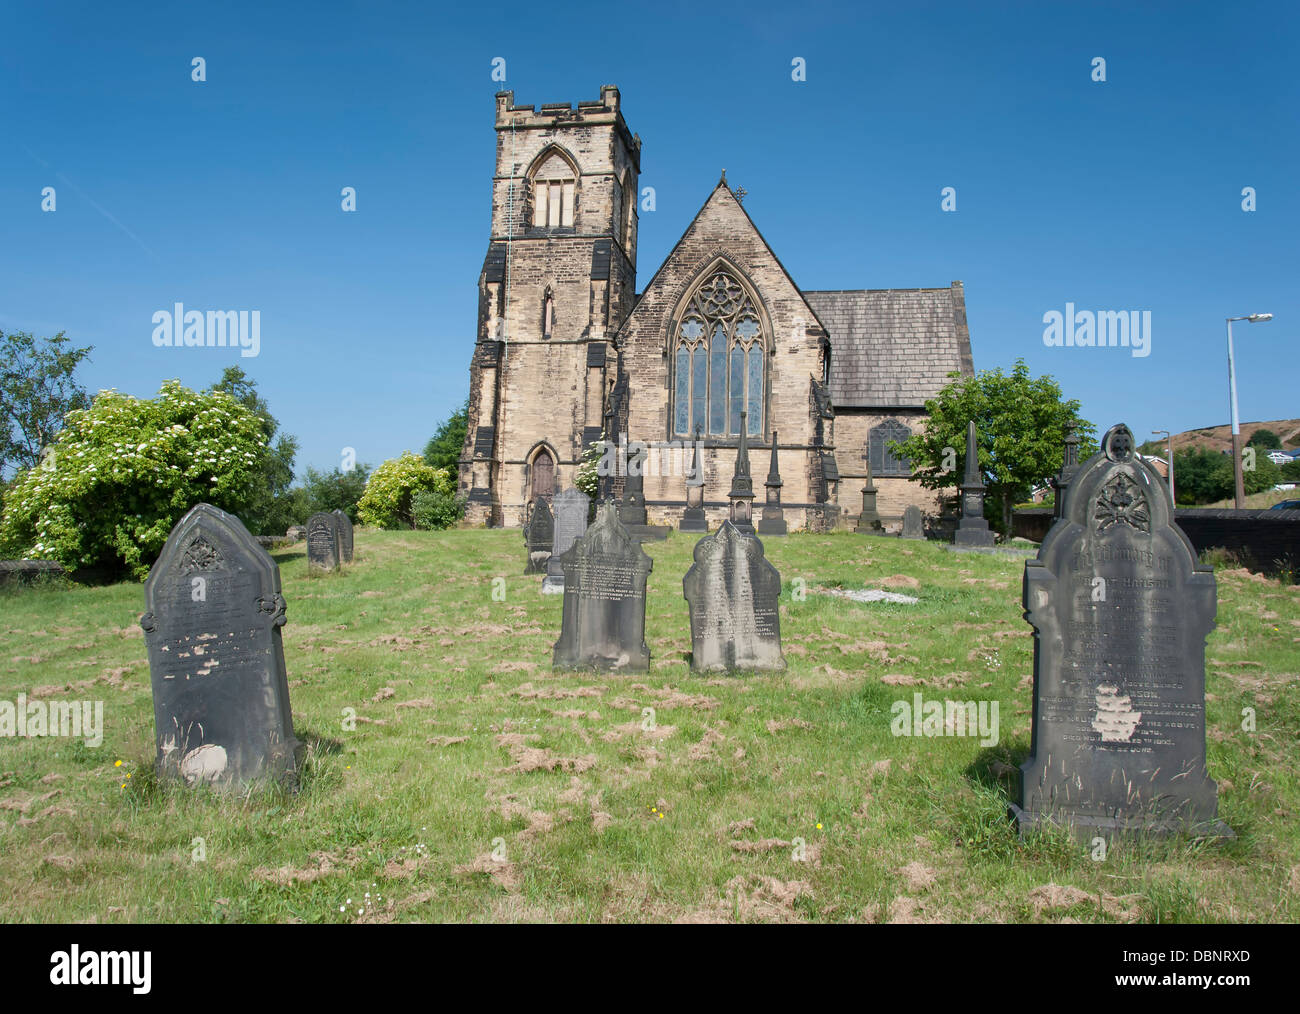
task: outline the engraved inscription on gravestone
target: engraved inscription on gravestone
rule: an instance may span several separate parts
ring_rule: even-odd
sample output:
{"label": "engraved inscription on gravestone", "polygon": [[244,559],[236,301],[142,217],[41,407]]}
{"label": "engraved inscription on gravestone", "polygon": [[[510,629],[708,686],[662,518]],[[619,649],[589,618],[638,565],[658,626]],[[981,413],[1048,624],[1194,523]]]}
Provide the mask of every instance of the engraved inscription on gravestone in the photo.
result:
{"label": "engraved inscription on gravestone", "polygon": [[351,563],[353,559],[354,533],[353,525],[346,513],[338,508],[332,512],[335,517],[338,530],[341,556],[341,563]]}
{"label": "engraved inscription on gravestone", "polygon": [[1217,818],[1217,787],[1205,766],[1205,640],[1215,624],[1216,586],[1211,568],[1199,564],[1191,543],[1174,522],[1164,480],[1135,453],[1132,433],[1119,424],[1105,434],[1101,450],[1080,467],[1070,483],[1060,517],[1044,539],[1037,558],[1026,563],[1023,586],[1025,616],[1035,630],[1032,755],[1021,767],[1021,805],[1011,807],[1022,834],[1038,822],[1068,822],[1082,838],[1093,832],[1194,830],[1197,834],[1233,835]]}
{"label": "engraved inscription on gravestone", "polygon": [[524,574],[545,573],[552,552],[554,536],[554,520],[547,499],[539,497],[530,504],[529,513],[524,530],[527,558]]}
{"label": "engraved inscription on gravestone", "polygon": [[563,621],[560,636],[553,649],[554,668],[589,668],[628,671],[647,671],[651,655],[645,641],[646,581],[654,563],[618,519],[613,501],[600,505],[595,523],[558,559],[564,575]]}
{"label": "engraved inscription on gravestone", "polygon": [[546,573],[542,586],[542,593],[561,593],[564,588],[564,575],[558,559],[587,530],[590,498],[578,488],[569,488],[554,497],[554,538],[552,555],[548,559]]}
{"label": "engraved inscription on gravestone", "polygon": [[141,620],[148,651],[156,728],[156,762],[160,774],[224,788],[264,777],[293,782],[299,744],[294,736],[280,629],[287,617],[277,565],[237,518],[205,503],[190,510],[173,529],[145,584],[146,611]]}
{"label": "engraved inscription on gravestone", "polygon": [[761,542],[725,520],[717,533],[699,539],[694,550],[694,563],[683,579],[683,591],[689,605],[692,640],[692,668],[699,671],[782,670],[787,667],[781,650],[779,613],[780,575],[765,557]]}
{"label": "engraved inscription on gravestone", "polygon": [[342,551],[337,519],[332,513],[320,512],[309,517],[307,524],[307,554],[309,571],[330,571],[338,569],[341,565]]}

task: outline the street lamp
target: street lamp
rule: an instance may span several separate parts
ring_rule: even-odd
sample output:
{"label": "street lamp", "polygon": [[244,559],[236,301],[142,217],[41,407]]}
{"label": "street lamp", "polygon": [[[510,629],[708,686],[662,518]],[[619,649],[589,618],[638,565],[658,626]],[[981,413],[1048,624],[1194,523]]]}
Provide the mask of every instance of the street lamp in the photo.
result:
{"label": "street lamp", "polygon": [[1239,316],[1227,319],[1228,363],[1231,409],[1231,433],[1234,464],[1235,503],[1236,509],[1242,509],[1244,500],[1244,483],[1242,469],[1240,438],[1233,346],[1232,329],[1231,325],[1235,321],[1245,320],[1251,323],[1271,321],[1273,315],[1270,313]]}
{"label": "street lamp", "polygon": [[1167,482],[1171,504],[1171,507],[1176,507],[1175,496],[1174,465],[1174,454],[1172,444],[1172,436],[1170,432],[1161,430],[1162,431],[1153,431],[1153,436],[1163,436],[1168,438],[1168,469]]}

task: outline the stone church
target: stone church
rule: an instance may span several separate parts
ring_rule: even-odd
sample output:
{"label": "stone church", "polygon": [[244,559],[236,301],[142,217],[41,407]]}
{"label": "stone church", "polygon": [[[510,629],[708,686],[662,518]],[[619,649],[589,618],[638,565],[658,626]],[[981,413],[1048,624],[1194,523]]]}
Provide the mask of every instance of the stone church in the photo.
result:
{"label": "stone church", "polygon": [[[804,290],[791,278],[722,176],[665,261],[637,292],[637,235],[641,141],[623,121],[618,88],[606,84],[595,102],[515,106],[513,92],[497,93],[491,237],[479,281],[478,331],[470,368],[469,426],[458,476],[470,523],[521,526],[529,502],[573,485],[583,450],[603,435],[672,449],[701,439],[705,508],[711,527],[725,518],[743,417],[759,506],[775,437],[785,517],[791,529],[823,530],[853,522],[860,511],[868,455],[881,518],[895,521],[909,503],[933,513],[937,496],[910,479],[910,467],[887,447],[925,423],[924,403],[949,382],[949,373],[974,373],[962,283],[924,289]],[[687,449],[684,468],[665,466],[673,454],[652,457],[645,471],[644,492],[650,523],[676,525],[686,504]]]}

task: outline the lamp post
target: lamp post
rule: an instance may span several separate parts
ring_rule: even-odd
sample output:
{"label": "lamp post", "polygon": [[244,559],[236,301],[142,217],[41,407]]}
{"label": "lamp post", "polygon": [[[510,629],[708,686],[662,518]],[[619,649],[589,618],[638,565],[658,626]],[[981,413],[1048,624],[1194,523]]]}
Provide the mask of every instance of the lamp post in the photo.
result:
{"label": "lamp post", "polygon": [[1227,319],[1228,367],[1231,409],[1231,434],[1234,463],[1235,507],[1242,510],[1244,501],[1244,484],[1242,468],[1239,424],[1232,331],[1231,325],[1235,321],[1245,320],[1251,323],[1271,321],[1273,315],[1270,313],[1239,316]]}
{"label": "lamp post", "polygon": [[1159,430],[1161,431],[1153,431],[1153,436],[1163,436],[1167,438],[1168,442],[1168,471],[1167,482],[1171,505],[1176,507],[1175,496],[1174,463],[1174,454],[1172,444],[1172,434],[1168,431]]}

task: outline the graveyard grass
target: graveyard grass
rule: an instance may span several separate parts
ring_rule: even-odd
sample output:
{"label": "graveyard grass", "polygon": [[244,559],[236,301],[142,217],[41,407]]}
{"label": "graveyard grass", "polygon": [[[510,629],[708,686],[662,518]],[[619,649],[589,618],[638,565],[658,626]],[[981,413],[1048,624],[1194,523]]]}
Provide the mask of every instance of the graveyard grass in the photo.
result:
{"label": "graveyard grass", "polygon": [[[1300,589],[1236,570],[1218,571],[1218,625],[1208,643],[1208,762],[1220,790],[1220,815],[1239,835],[1226,845],[1182,839],[1113,845],[1104,859],[1058,832],[1018,841],[1006,813],[1016,766],[1028,755],[1033,640],[1019,609],[1022,559],[946,552],[937,545],[843,533],[763,540],[782,577],[781,618],[787,673],[730,677],[691,674],[689,622],[681,585],[695,539],[680,533],[645,547],[653,558],[646,623],[652,670],[644,675],[551,673],[563,597],[539,595],[540,576],[523,576],[524,547],[518,531],[357,532],[355,563],[340,573],[309,578],[303,545],[277,552],[289,611],[284,640],[296,732],[307,748],[299,793],[262,788],[233,799],[158,783],[153,776],[153,714],[137,583],[98,588],[39,587],[1,593],[0,699],[103,700],[105,735],[98,749],[70,739],[0,739],[0,920],[21,921],[1098,921],[1104,922],[1295,921],[1300,918]],[[890,705],[919,691],[928,699],[999,701],[1002,742],[986,749],[976,738],[894,738]],[[816,589],[879,587],[918,596],[919,604],[856,604]],[[1256,709],[1256,731],[1243,731],[1243,707]],[[505,601],[493,600],[493,578],[503,578]],[[356,709],[355,732],[343,728],[346,708]]]}

